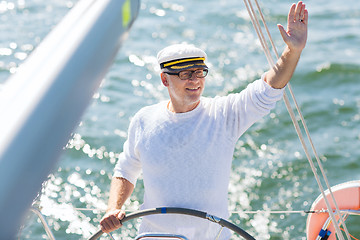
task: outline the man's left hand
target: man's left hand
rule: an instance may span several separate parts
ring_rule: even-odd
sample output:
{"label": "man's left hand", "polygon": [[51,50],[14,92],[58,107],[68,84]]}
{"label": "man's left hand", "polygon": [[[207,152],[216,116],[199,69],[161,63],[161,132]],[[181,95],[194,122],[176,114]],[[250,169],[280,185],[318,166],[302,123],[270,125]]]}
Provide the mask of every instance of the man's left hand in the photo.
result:
{"label": "man's left hand", "polygon": [[305,5],[302,1],[299,1],[296,6],[295,2],[291,7],[288,16],[288,20],[287,29],[286,31],[281,24],[277,24],[283,39],[286,44],[291,51],[297,51],[301,52],[306,45],[307,37],[308,14],[307,8],[306,10]]}

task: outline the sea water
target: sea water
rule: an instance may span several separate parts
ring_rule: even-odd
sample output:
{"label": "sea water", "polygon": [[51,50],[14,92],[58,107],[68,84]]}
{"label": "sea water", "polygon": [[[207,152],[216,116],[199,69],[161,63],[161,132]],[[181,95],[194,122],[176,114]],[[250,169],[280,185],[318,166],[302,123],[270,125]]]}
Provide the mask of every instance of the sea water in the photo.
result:
{"label": "sea water", "polygon": [[[268,70],[268,64],[260,45],[243,2],[232,0],[165,1],[161,0],[143,0],[141,6],[140,13],[106,77],[75,131],[57,165],[49,176],[35,202],[45,216],[57,239],[85,239],[97,231],[99,222],[105,211],[113,167],[127,137],[127,129],[131,118],[141,107],[168,99],[166,88],[161,85],[156,57],[158,51],[169,44],[185,42],[194,44],[207,52],[209,69],[204,96],[224,95],[240,91]],[[292,88],[305,119],[315,146],[331,185],[360,178],[360,46],[360,3],[356,0],[338,1],[313,0],[306,2],[309,13],[309,24],[308,41],[291,82]],[[258,239],[305,239],[306,214],[294,213],[271,213],[266,211],[307,211],[320,193],[317,184],[283,101],[270,114],[250,128],[240,139],[236,146],[229,190],[229,201],[231,220]],[[64,1],[16,0],[0,2],[0,91],[9,76],[13,74],[57,23],[70,11],[77,1],[68,0]],[[286,26],[287,13],[292,1],[284,0],[259,1],[278,51],[282,51],[284,44],[276,26],[277,22]],[[47,239],[42,226],[32,213],[24,219],[20,239]],[[126,207],[130,211],[136,211],[142,203],[143,186],[140,179]],[[124,225],[124,229],[114,234],[128,239],[136,234],[137,220]],[[360,238],[359,216],[348,218],[348,228],[355,237]]]}

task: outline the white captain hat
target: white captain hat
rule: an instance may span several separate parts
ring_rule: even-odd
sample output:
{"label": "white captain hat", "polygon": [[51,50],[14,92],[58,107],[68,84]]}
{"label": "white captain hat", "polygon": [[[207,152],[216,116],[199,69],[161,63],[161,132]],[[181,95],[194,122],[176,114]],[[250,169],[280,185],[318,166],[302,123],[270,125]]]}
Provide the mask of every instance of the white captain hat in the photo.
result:
{"label": "white captain hat", "polygon": [[192,45],[186,44],[175,44],[167,47],[161,50],[157,55],[158,62],[162,70],[165,69],[174,72],[185,70],[191,68],[208,68],[204,62],[207,56],[204,51]]}

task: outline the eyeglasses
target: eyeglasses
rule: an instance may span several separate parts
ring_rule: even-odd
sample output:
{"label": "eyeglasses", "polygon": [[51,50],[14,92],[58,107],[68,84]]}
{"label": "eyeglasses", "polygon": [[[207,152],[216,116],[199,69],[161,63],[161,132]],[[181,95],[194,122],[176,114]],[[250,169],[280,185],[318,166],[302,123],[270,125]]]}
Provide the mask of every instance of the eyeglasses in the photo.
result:
{"label": "eyeglasses", "polygon": [[202,78],[206,77],[208,73],[208,69],[203,69],[199,70],[195,70],[191,71],[192,70],[187,70],[181,71],[177,73],[169,72],[163,72],[170,75],[176,75],[182,80],[184,80],[191,79],[193,74],[195,74],[194,76],[198,78]]}

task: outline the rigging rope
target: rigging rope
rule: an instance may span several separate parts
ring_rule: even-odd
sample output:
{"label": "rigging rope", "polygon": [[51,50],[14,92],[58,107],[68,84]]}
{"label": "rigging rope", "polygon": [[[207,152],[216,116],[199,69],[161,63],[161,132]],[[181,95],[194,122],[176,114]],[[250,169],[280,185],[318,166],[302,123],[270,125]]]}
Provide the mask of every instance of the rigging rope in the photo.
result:
{"label": "rigging rope", "polygon": [[[324,198],[330,216],[334,223],[336,219],[326,195],[315,166],[307,148],[299,126],[289,100],[285,91],[284,93],[284,101],[293,123],[296,131],[303,147],[320,190],[323,198]],[[288,83],[287,86],[295,105],[301,120],[303,126],[316,159],[324,180],[328,189],[336,209],[336,214],[339,216],[341,224],[343,225],[347,238],[351,239],[348,231],[339,209],[327,178],[311,138],[306,124],[302,114],[296,100],[291,87],[290,83]],[[252,4],[250,0],[244,0],[244,2],[252,22],[255,30],[258,36],[260,41],[266,57],[271,68],[275,66],[275,63],[271,55],[268,45],[266,41],[259,22],[254,10]],[[255,0],[259,14],[262,20],[264,26],[266,30],[273,49],[278,60],[279,56],[267,26],[260,7],[257,0]],[[340,227],[336,224],[334,224],[335,229],[338,236],[341,240],[344,240]]]}

